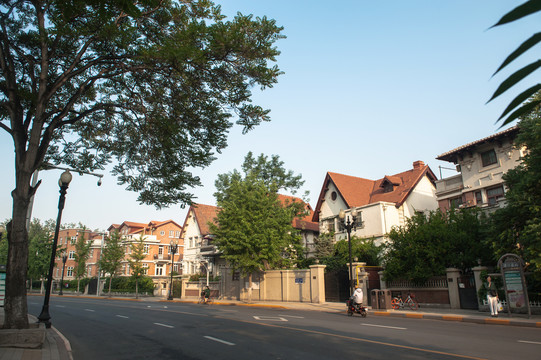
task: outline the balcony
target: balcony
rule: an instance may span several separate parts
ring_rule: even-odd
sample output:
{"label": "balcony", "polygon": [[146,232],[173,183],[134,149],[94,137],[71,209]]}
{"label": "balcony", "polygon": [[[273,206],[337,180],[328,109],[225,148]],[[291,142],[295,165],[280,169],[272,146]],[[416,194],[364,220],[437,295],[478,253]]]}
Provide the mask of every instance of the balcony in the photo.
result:
{"label": "balcony", "polygon": [[164,255],[166,254],[154,254],[153,258],[155,259],[153,260],[171,260],[171,256],[170,254]]}
{"label": "balcony", "polygon": [[455,192],[459,194],[462,193],[463,188],[464,188],[463,184],[462,175],[460,174],[454,176],[436,181],[436,196],[438,197],[447,195]]}

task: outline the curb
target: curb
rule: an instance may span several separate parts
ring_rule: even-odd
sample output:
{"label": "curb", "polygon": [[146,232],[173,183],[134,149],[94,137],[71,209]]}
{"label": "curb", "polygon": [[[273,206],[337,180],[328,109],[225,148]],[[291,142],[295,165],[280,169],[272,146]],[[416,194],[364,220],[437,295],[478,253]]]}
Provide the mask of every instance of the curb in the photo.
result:
{"label": "curb", "polygon": [[370,313],[376,316],[380,316],[409,318],[433,320],[451,321],[460,322],[493,325],[504,325],[528,327],[534,327],[541,328],[541,322],[532,322],[508,319],[480,318],[475,318],[467,316],[455,315],[445,315],[414,313],[399,313],[383,311],[374,311]]}

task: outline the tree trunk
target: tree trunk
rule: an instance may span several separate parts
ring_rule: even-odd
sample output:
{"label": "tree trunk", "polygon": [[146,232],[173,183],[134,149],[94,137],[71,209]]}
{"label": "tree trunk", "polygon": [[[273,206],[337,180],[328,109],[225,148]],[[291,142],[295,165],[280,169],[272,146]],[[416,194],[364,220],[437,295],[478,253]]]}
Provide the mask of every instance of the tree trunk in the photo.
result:
{"label": "tree trunk", "polygon": [[[21,329],[28,328],[28,315],[26,289],[26,282],[28,258],[28,232],[26,226],[26,219],[30,196],[29,191],[30,176],[26,177],[19,174],[17,177],[17,188],[12,192],[13,202],[12,222],[8,225],[8,258],[6,272],[6,291],[4,311],[5,315],[3,327],[10,329]],[[26,186],[20,186],[21,183],[26,184]]]}
{"label": "tree trunk", "polygon": [[110,277],[109,286],[108,292],[108,296],[111,297],[111,293],[112,281],[112,277]]}

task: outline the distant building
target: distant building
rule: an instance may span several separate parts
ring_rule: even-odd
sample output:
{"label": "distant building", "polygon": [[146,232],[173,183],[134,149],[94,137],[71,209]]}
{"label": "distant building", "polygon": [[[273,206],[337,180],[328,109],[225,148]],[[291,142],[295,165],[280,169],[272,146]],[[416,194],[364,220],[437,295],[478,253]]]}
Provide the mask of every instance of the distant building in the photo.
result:
{"label": "distant building", "polygon": [[476,206],[489,210],[493,210],[505,205],[504,195],[506,190],[502,176],[509,170],[515,167],[520,163],[520,159],[524,153],[525,149],[515,149],[514,140],[519,130],[518,126],[514,126],[490,136],[467,144],[437,156],[438,160],[447,161],[455,164],[460,174],[436,181],[436,192],[439,208],[444,211],[453,207],[458,208]]}
{"label": "distant building", "polygon": [[357,211],[356,227],[351,234],[361,238],[374,238],[378,244],[385,241],[385,236],[393,226],[401,226],[405,224],[405,220],[418,212],[428,211],[437,209],[437,203],[435,193],[436,189],[435,185],[436,177],[428,166],[421,161],[414,161],[412,169],[393,175],[387,175],[377,180],[372,180],[336,173],[328,172],[323,183],[312,221],[319,223],[320,232],[335,232],[335,241],[345,239],[347,235],[339,218],[339,210],[344,210],[348,216],[353,210]]}

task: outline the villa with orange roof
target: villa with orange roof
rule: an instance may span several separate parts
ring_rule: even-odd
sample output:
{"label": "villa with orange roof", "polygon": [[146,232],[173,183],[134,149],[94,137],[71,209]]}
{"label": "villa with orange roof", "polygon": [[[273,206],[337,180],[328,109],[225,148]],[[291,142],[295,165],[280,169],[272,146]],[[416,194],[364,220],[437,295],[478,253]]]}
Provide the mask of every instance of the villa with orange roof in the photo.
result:
{"label": "villa with orange roof", "polygon": [[393,175],[387,175],[377,180],[372,180],[330,172],[326,174],[314,213],[313,222],[319,223],[320,232],[334,232],[336,241],[348,238],[339,216],[340,211],[345,210],[346,217],[351,216],[352,210],[357,210],[356,227],[350,235],[362,238],[374,238],[378,244],[385,242],[385,237],[392,227],[404,225],[406,220],[417,212],[422,212],[436,210],[438,206],[435,193],[436,189],[435,183],[437,179],[431,169],[421,161],[414,161],[412,169]]}

